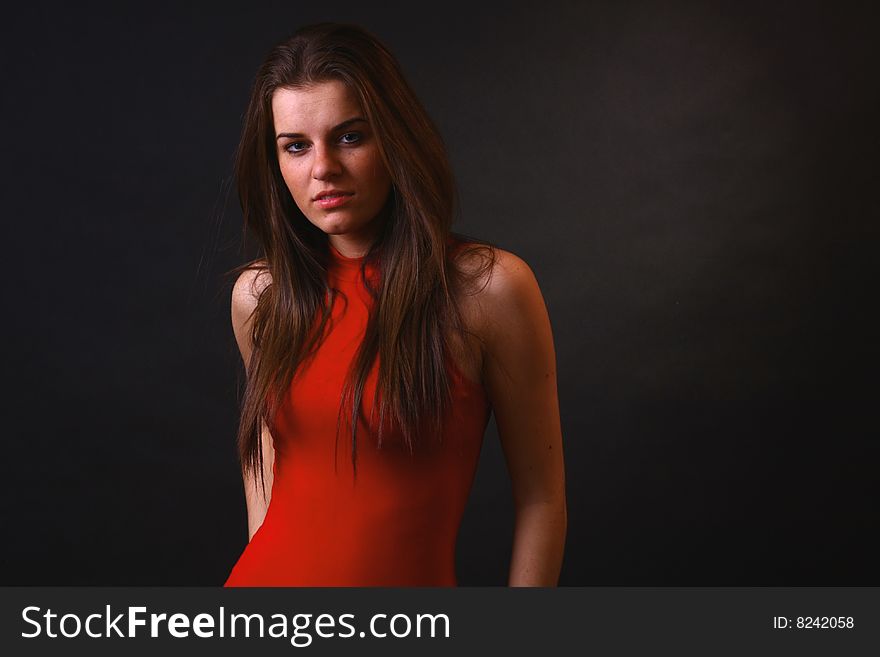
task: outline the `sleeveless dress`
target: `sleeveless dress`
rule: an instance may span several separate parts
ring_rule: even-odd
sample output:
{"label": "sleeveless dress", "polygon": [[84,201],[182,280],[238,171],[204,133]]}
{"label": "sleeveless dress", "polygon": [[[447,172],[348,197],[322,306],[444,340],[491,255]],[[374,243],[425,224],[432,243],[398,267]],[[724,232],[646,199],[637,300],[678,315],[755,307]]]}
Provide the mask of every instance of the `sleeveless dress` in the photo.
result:
{"label": "sleeveless dress", "polygon": [[[330,323],[318,351],[299,368],[272,425],[275,451],[271,497],[265,519],[233,567],[224,586],[383,586],[387,587],[456,586],[455,553],[457,534],[474,477],[491,406],[483,386],[464,377],[452,358],[446,357],[453,399],[441,436],[418,435],[412,455],[398,433],[384,433],[381,448],[376,443],[376,436],[360,418],[357,435],[357,474],[352,475],[350,427],[345,421],[336,443],[336,429],[343,381],[365,332],[371,301],[360,270],[363,258],[346,258],[328,243],[331,255],[328,273],[329,285],[341,291],[333,301]],[[362,400],[363,417],[369,418],[378,376],[378,357],[367,379]],[[372,281],[377,274],[376,266],[367,265],[366,274]]]}

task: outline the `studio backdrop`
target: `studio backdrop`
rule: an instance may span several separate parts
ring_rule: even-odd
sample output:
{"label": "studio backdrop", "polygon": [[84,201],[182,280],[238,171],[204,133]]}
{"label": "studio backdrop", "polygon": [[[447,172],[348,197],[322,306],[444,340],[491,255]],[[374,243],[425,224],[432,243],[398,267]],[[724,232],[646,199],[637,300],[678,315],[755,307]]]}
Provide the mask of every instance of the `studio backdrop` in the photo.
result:
{"label": "studio backdrop", "polygon": [[[386,41],[444,137],[456,175],[460,203],[454,228],[515,253],[530,265],[541,287],[553,326],[566,467],[569,525],[562,585],[878,585],[877,306],[876,34],[865,11],[829,3],[631,3],[550,1],[517,7],[511,4],[258,2],[175,6],[24,3],[10,13],[3,63],[5,309],[2,335],[6,355],[2,559],[5,584],[221,585],[247,539],[245,505],[235,443],[242,367],[229,320],[231,269],[244,262],[240,213],[232,179],[233,156],[254,72],[272,45],[303,24],[326,20],[358,23]],[[479,468],[458,540],[457,565],[461,585],[505,585],[513,531],[511,491],[494,421],[486,433]]]}

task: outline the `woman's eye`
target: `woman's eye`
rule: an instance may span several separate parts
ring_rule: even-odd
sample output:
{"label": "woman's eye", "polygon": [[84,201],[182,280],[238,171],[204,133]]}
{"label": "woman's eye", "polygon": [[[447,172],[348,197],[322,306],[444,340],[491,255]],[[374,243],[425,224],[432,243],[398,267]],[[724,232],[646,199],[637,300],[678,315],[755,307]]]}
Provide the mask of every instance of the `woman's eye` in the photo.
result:
{"label": "woman's eye", "polygon": [[350,132],[342,135],[341,139],[342,139],[343,143],[350,144],[356,143],[361,140],[361,134],[357,132]]}
{"label": "woman's eye", "polygon": [[304,150],[304,146],[305,146],[303,142],[291,142],[285,146],[285,150],[292,153],[300,152]]}

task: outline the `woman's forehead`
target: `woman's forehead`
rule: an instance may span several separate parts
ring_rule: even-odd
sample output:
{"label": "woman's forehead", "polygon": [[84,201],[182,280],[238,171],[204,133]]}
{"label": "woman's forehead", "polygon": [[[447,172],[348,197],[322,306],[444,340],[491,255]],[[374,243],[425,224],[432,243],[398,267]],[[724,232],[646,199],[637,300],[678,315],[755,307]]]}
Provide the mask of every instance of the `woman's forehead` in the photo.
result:
{"label": "woman's forehead", "polygon": [[279,88],[272,95],[272,110],[276,134],[285,132],[304,133],[311,131],[326,131],[342,122],[362,114],[361,108],[355,95],[345,84],[339,81],[329,81],[296,88]]}

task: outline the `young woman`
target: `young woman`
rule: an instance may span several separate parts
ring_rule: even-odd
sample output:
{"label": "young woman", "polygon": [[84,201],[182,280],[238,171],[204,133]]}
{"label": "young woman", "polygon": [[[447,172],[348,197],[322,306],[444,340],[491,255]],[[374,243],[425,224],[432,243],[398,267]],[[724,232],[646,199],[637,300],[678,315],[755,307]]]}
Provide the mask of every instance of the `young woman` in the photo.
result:
{"label": "young woman", "polygon": [[531,269],[513,254],[451,232],[456,191],[442,140],[387,49],[373,36],[357,26],[326,23],[303,28],[272,51],[257,73],[237,154],[236,174],[246,230],[256,235],[263,257],[237,270],[232,297],[232,322],[247,374],[238,439],[244,479],[250,540],[226,581],[227,586],[455,586],[455,543],[490,413],[494,412],[511,479],[516,513],[509,585],[556,585],[566,534],[565,482],[552,333],[543,298]]}

